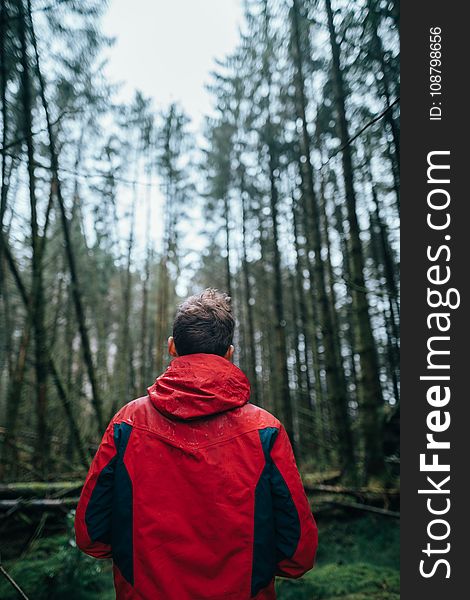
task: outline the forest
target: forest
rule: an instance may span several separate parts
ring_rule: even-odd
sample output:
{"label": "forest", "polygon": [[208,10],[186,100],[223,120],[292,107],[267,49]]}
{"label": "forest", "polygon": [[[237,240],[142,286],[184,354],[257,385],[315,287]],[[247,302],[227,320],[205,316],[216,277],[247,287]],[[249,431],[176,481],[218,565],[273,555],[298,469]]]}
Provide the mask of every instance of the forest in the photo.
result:
{"label": "forest", "polygon": [[398,599],[400,347],[399,222],[400,213],[399,8],[398,0],[243,0],[244,18],[235,52],[215,62],[206,82],[213,108],[197,131],[179,101],[167,105],[136,90],[132,103],[117,102],[117,83],[106,79],[104,55],[114,41],[104,34],[100,23],[108,7],[105,0],[1,0],[0,29],[1,158],[0,235],[0,544],[1,598],[113,598],[109,568],[81,556],[71,540],[70,521],[87,469],[109,420],[126,402],[142,395],[169,363],[166,347],[176,306],[190,294],[211,286],[229,293],[236,318],[235,361],[251,380],[251,401],[274,413],[287,428],[320,529],[319,566],[301,582],[279,582],[280,599]]}

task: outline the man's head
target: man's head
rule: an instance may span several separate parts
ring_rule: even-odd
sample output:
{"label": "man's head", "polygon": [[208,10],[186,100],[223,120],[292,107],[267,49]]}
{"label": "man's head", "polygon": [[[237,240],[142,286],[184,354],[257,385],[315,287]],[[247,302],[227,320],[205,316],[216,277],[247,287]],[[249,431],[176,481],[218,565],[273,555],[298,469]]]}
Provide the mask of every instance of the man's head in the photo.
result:
{"label": "man's head", "polygon": [[168,347],[170,355],[177,356],[198,353],[216,354],[228,359],[232,357],[234,349],[232,344],[235,321],[232,315],[230,297],[226,294],[215,289],[209,288],[201,293],[190,297],[178,307],[173,326],[173,336],[168,339]]}

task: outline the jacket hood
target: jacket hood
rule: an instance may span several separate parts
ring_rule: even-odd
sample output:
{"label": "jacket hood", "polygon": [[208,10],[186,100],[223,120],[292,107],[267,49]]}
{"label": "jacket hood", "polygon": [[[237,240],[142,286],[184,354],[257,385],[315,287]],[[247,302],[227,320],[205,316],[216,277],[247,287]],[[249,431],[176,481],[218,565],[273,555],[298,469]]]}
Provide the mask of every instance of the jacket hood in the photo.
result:
{"label": "jacket hood", "polygon": [[224,412],[242,406],[248,402],[250,394],[250,384],[244,373],[230,361],[218,355],[197,353],[174,358],[162,376],[158,377],[153,385],[147,389],[151,401],[158,411],[171,418],[185,420],[194,419]]}

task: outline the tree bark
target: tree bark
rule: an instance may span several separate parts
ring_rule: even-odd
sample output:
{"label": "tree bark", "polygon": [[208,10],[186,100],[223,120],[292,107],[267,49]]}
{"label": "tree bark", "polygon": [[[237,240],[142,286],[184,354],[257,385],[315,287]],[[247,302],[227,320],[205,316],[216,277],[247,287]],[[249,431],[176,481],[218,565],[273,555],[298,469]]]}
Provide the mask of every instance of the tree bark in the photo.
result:
{"label": "tree bark", "polygon": [[[367,0],[368,16],[371,31],[373,52],[382,72],[382,78],[380,79],[376,76],[377,85],[385,101],[386,108],[390,108],[393,101],[391,89],[391,85],[382,42],[378,31],[379,19],[377,12],[377,5],[375,0]],[[393,149],[389,141],[389,153],[391,164],[398,209],[400,212],[400,129],[399,122],[395,119],[392,108],[384,114],[384,121],[388,126],[392,135]]]}
{"label": "tree bark", "polygon": [[[28,296],[27,292],[9,249],[5,244],[5,249],[10,270],[15,281],[22,301],[26,311],[27,320],[23,333],[23,337],[18,356],[14,377],[10,388],[12,393],[16,395],[17,402],[10,402],[12,409],[10,431],[15,432],[16,426],[16,422],[22,385],[24,380],[24,372],[26,356],[29,338],[29,328],[31,327],[33,315],[32,302],[32,295]],[[80,429],[76,421],[72,408],[72,404],[64,386],[60,378],[59,373],[54,360],[48,351],[46,358],[48,362],[49,371],[53,376],[56,387],[67,417],[71,433],[75,440],[82,464],[87,468],[89,464],[88,455],[81,437]]]}
{"label": "tree bark", "polygon": [[325,0],[330,41],[332,52],[332,68],[338,126],[342,147],[342,162],[349,227],[350,243],[349,242],[351,278],[350,286],[355,320],[355,334],[360,363],[359,395],[361,411],[362,433],[364,441],[364,470],[367,477],[382,475],[384,470],[382,439],[382,418],[381,414],[383,402],[375,343],[371,326],[367,293],[364,276],[364,260],[356,209],[356,199],[354,187],[351,147],[348,143],[349,133],[345,105],[345,92],[340,57],[340,47],[336,37],[331,0]]}
{"label": "tree bark", "polygon": [[347,477],[353,474],[355,467],[354,449],[348,407],[347,391],[342,367],[337,360],[334,339],[334,331],[326,288],[325,268],[321,253],[321,235],[319,226],[320,220],[318,203],[314,189],[313,172],[311,161],[310,139],[306,114],[307,99],[306,101],[300,38],[298,2],[294,0],[291,11],[292,32],[295,68],[295,86],[296,110],[302,124],[300,143],[302,158],[300,165],[304,200],[309,202],[312,216],[312,227],[311,236],[312,246],[315,256],[314,278],[313,283],[318,297],[320,323],[324,348],[326,378],[329,403],[333,406],[338,442],[338,451],[340,466],[343,474]]}
{"label": "tree bark", "polygon": [[225,251],[226,255],[225,259],[226,263],[226,279],[227,293],[231,298],[233,293],[232,286],[232,279],[230,263],[230,214],[228,198],[228,193],[226,193],[223,198],[224,214],[225,240]]}
{"label": "tree bark", "polygon": [[29,184],[29,195],[31,215],[32,273],[31,293],[32,297],[32,324],[34,335],[34,348],[36,383],[36,398],[37,440],[33,459],[35,468],[45,476],[48,468],[49,442],[49,434],[47,424],[47,390],[48,372],[47,349],[45,325],[45,303],[43,281],[42,245],[38,227],[35,165],[32,114],[33,109],[32,90],[28,52],[27,33],[27,22],[22,0],[17,1],[19,19],[18,28],[21,50],[21,97],[23,113],[24,132],[27,149],[27,165]]}
{"label": "tree bark", "polygon": [[287,361],[287,355],[284,306],[282,283],[281,256],[279,245],[278,218],[278,192],[275,174],[279,167],[278,155],[273,130],[273,126],[271,114],[271,93],[272,77],[269,53],[270,51],[269,16],[267,0],[264,1],[264,38],[265,46],[263,54],[263,76],[268,90],[267,95],[265,130],[265,146],[267,151],[270,191],[270,207],[272,223],[272,243],[274,282],[272,290],[275,319],[274,325],[275,333],[275,367],[280,380],[279,391],[284,425],[295,450],[295,444],[293,422],[293,418]]}
{"label": "tree bark", "polygon": [[247,200],[242,178],[240,189],[242,201],[242,268],[244,281],[245,295],[245,301],[247,316],[248,331],[249,363],[249,371],[251,387],[251,397],[254,404],[259,404],[258,377],[256,367],[257,362],[256,351],[255,332],[253,311],[253,307],[251,303],[252,297],[252,288],[250,278],[250,272],[247,254],[247,229],[246,225],[247,221]]}
{"label": "tree bark", "polygon": [[55,190],[55,196],[58,201],[65,244],[65,249],[71,277],[72,294],[81,338],[84,358],[92,391],[92,402],[95,412],[98,435],[101,436],[105,427],[102,405],[93,359],[89,335],[86,323],[86,318],[82,298],[75,257],[70,232],[70,225],[65,209],[65,205],[61,189],[61,183],[59,175],[59,163],[48,103],[46,97],[45,81],[42,75],[31,9],[31,1],[28,0],[28,10],[31,29],[31,34],[35,55],[37,73],[40,86],[40,95],[46,117],[52,173]]}

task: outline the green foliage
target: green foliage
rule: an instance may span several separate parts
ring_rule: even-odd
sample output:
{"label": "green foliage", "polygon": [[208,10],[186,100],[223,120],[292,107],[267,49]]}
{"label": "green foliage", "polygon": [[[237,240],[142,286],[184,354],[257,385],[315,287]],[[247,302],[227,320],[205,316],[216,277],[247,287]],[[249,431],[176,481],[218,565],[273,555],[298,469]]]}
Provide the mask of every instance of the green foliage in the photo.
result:
{"label": "green foliage", "polygon": [[347,565],[331,564],[315,569],[300,580],[283,580],[278,583],[278,594],[279,600],[336,600],[340,599],[345,600],[399,600],[399,574],[397,570],[360,563],[354,563]]}
{"label": "green foliage", "polygon": [[399,525],[394,519],[387,520],[382,517],[368,516],[355,519],[326,521],[320,525],[320,540],[316,567],[300,580],[279,580],[277,586],[278,600],[399,600]]}
{"label": "green foliage", "polygon": [[[397,521],[377,516],[367,516],[353,519],[343,519],[337,518],[320,523],[320,542],[316,568],[299,580],[277,580],[278,600],[399,600],[399,527]],[[84,555],[75,545],[70,528],[69,534],[47,538],[36,543],[24,559],[7,564],[7,570],[30,597],[36,600],[57,600],[65,598],[69,600],[112,600],[114,596],[110,562],[97,560]],[[0,599],[5,600],[16,600],[15,592],[6,581],[0,581]]]}
{"label": "green foliage", "polygon": [[341,565],[351,563],[366,563],[374,565],[399,569],[399,547],[400,535],[399,522],[394,519],[389,519],[379,516],[370,515],[365,517],[359,517],[355,519],[335,519],[322,522],[320,528],[320,540],[317,561],[319,565],[334,563]]}
{"label": "green foliage", "polygon": [[[66,535],[49,537],[34,543],[24,559],[15,561],[6,566],[7,571],[30,598],[36,600],[62,600],[66,598],[70,600],[110,600],[115,597],[112,581],[110,561],[96,560],[84,554],[77,548],[71,531]],[[6,580],[1,580],[0,585],[0,599],[5,600],[16,600],[19,596]]]}

